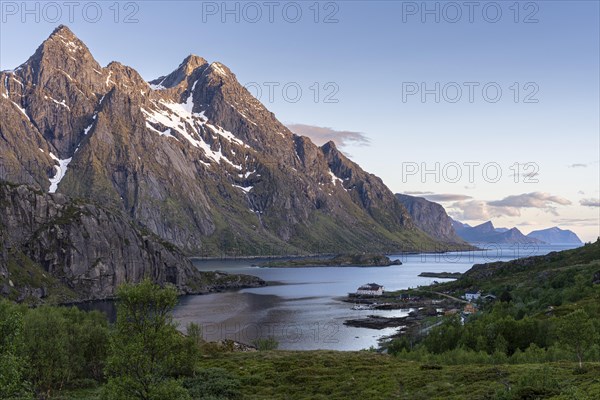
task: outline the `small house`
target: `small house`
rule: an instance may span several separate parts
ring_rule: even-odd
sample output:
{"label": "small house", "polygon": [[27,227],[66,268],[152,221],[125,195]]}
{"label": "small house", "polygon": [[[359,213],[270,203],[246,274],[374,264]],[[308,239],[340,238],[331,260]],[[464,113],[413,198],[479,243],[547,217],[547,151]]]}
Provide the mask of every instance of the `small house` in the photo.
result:
{"label": "small house", "polygon": [[473,304],[469,303],[465,305],[463,312],[465,314],[473,314],[477,312],[477,311],[476,307]]}
{"label": "small house", "polygon": [[357,296],[358,295],[381,296],[383,294],[384,288],[383,286],[375,283],[370,283],[360,286],[356,292]]}
{"label": "small house", "polygon": [[484,296],[481,297],[485,300],[488,301],[494,301],[496,300],[496,296],[492,294],[488,294]]}
{"label": "small house", "polygon": [[481,292],[477,291],[479,292],[469,292],[465,293],[465,299],[470,302],[478,300],[481,296]]}

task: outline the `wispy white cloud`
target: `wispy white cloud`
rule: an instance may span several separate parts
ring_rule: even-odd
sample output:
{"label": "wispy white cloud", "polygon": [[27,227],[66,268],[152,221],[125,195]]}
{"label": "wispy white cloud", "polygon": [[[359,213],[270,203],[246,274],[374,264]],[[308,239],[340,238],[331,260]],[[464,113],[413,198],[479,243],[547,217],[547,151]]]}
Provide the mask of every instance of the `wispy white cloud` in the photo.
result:
{"label": "wispy white cloud", "polygon": [[295,134],[309,137],[314,143],[320,146],[330,141],[334,141],[337,145],[341,147],[349,145],[355,145],[366,146],[370,145],[370,140],[365,133],[350,131],[341,131],[326,127],[321,127],[312,125],[298,124],[288,124],[287,127]]}
{"label": "wispy white cloud", "polygon": [[595,165],[600,163],[600,160],[596,160],[596,161],[585,163],[574,163],[567,166],[570,168],[587,168],[588,166]]}
{"label": "wispy white cloud", "polygon": [[569,200],[562,197],[541,192],[531,192],[533,193],[528,193],[517,195],[508,196],[501,200],[493,201],[489,202],[490,205],[495,206],[517,207],[520,208],[529,207],[533,208],[546,209],[550,207],[554,204],[565,205],[570,205],[571,203]]}
{"label": "wispy white cloud", "polygon": [[494,218],[505,216],[520,216],[520,212],[518,208],[510,207],[500,207],[490,206],[488,202],[480,200],[471,200],[467,201],[459,201],[451,204],[449,207],[448,213],[454,218],[461,220],[488,220]]}
{"label": "wispy white cloud", "polygon": [[403,194],[414,196],[422,195],[433,194],[433,192],[427,191],[407,191]]}
{"label": "wispy white cloud", "polygon": [[516,217],[521,215],[521,210],[528,208],[536,209],[557,215],[556,206],[572,204],[569,200],[558,196],[540,192],[534,192],[510,196],[504,198],[500,200],[489,201],[479,200],[473,200],[457,201],[448,206],[449,210],[449,214],[458,219],[467,220],[486,220],[499,217]]}
{"label": "wispy white cloud", "polygon": [[558,218],[551,221],[555,224],[565,226],[565,225],[578,226],[597,226],[600,222],[598,219],[575,218]]}

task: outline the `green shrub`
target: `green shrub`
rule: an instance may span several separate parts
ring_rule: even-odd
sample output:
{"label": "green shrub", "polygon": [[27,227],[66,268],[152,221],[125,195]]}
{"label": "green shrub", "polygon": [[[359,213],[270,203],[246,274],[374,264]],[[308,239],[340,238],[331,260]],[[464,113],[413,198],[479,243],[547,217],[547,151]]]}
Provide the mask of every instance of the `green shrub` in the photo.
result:
{"label": "green shrub", "polygon": [[193,400],[205,400],[209,399],[220,400],[235,400],[241,398],[241,383],[239,379],[227,370],[219,368],[209,368],[199,371],[194,378],[189,378],[184,381],[183,385],[188,391]]}
{"label": "green shrub", "polygon": [[253,345],[260,351],[264,351],[275,350],[277,349],[279,345],[278,341],[274,338],[273,337],[269,337],[265,339],[260,338],[253,341]]}

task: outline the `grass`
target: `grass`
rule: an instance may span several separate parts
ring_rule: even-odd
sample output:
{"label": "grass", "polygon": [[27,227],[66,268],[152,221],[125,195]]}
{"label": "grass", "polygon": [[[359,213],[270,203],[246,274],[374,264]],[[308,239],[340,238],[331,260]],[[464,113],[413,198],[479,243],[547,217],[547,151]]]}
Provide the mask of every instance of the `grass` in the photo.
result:
{"label": "grass", "polygon": [[[212,357],[205,357],[201,362],[201,368],[222,368],[238,377],[241,383],[242,399],[250,400],[287,399],[291,400],[308,399],[318,400],[377,399],[443,400],[486,399],[593,399],[600,395],[600,363],[587,364],[586,373],[575,374],[575,363],[528,364],[518,365],[447,365],[433,366],[415,362],[401,361],[391,356],[369,352],[301,351],[267,351],[250,353],[222,353]],[[63,393],[56,398],[90,400],[99,398],[100,387]],[[510,386],[512,397],[503,397]],[[532,393],[541,393],[534,397],[527,397]]]}

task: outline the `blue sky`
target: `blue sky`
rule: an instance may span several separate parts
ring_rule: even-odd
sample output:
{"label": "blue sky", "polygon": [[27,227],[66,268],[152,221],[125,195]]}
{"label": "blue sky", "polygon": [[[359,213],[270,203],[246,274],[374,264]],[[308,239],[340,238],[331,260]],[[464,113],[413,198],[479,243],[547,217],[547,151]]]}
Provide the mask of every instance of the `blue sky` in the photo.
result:
{"label": "blue sky", "polygon": [[[600,198],[599,1],[555,1],[519,2],[474,2],[472,22],[464,2],[427,2],[426,8],[439,8],[439,23],[433,14],[424,14],[423,2],[380,1],[298,2],[226,2],[231,14],[224,13],[224,2],[120,2],[117,20],[112,2],[98,2],[103,15],[97,17],[92,2],[79,2],[70,22],[67,6],[58,1],[62,18],[57,18],[56,10],[28,2],[29,14],[25,14],[20,2],[1,2],[0,69],[12,69],[27,59],[58,23],[65,23],[85,42],[102,66],[115,59],[136,69],[149,80],[172,71],[190,52],[225,64],[257,95],[256,84],[262,88],[261,100],[284,122],[331,128],[333,136],[340,130],[338,143],[355,131],[355,141],[347,141],[343,149],[367,170],[380,176],[394,192],[446,194],[443,204],[451,214],[472,224],[492,219],[497,226],[518,226],[525,232],[554,225],[572,229],[586,240],[594,240],[600,233]],[[527,182],[513,177],[515,163],[539,174]],[[412,87],[434,89],[439,81],[440,102],[435,102],[435,95],[405,94]],[[497,183],[482,173],[485,164],[503,172]],[[455,165],[461,166],[462,180],[445,179],[441,171],[452,172]],[[478,162],[472,183],[466,178],[469,162]],[[421,177],[422,168],[433,169],[440,163],[439,180],[434,173]],[[473,103],[468,100],[468,88],[463,82],[474,82]],[[268,81],[277,83],[272,101],[268,97]],[[492,102],[497,86],[503,91],[497,102]],[[125,23],[126,16],[133,12],[137,22]],[[297,87],[303,91],[298,101],[294,102]],[[455,103],[456,85],[463,94]],[[417,174],[406,175],[417,164]],[[488,84],[487,100],[481,89]],[[455,4],[463,15],[457,17]],[[496,17],[497,4],[502,16]]]}

